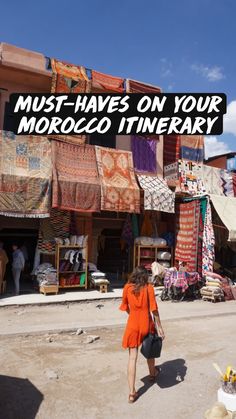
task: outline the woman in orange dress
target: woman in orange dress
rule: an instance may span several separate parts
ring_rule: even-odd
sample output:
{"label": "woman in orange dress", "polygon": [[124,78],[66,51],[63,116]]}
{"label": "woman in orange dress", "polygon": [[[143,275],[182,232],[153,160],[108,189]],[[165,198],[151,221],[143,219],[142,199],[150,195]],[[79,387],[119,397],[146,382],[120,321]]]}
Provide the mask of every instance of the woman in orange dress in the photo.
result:
{"label": "woman in orange dress", "polygon": [[[153,287],[151,284],[148,284],[148,273],[146,269],[142,267],[137,267],[132,274],[128,282],[125,286],[123,290],[122,304],[120,306],[120,310],[127,312],[129,316],[123,338],[122,346],[129,349],[128,374],[128,382],[130,391],[129,398],[129,402],[132,403],[137,399],[138,395],[135,389],[136,367],[138,352],[138,348],[142,343],[144,338],[149,332],[154,333],[155,331],[155,326],[150,313],[152,313],[156,324],[158,335],[164,339],[164,334],[159,315]],[[157,375],[157,372],[155,366],[155,358],[147,360],[150,376],[150,380],[154,381]]]}

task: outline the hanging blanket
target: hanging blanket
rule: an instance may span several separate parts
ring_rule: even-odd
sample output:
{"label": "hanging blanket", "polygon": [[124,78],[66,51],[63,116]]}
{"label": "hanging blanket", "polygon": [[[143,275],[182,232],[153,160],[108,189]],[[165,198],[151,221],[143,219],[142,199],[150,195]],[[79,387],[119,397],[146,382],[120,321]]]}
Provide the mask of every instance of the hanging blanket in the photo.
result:
{"label": "hanging blanket", "polygon": [[50,212],[50,218],[40,220],[39,236],[38,241],[38,250],[42,253],[46,253],[46,254],[55,252],[55,238],[69,238],[70,229],[71,213],[67,211],[62,211],[55,208],[52,208]]}
{"label": "hanging blanket", "polygon": [[180,136],[173,136],[175,135],[167,136],[165,134],[164,139],[164,148],[163,152],[164,166],[170,165],[170,164],[174,163],[179,160],[180,156]]}
{"label": "hanging blanket", "polygon": [[90,83],[84,67],[80,66],[73,65],[65,62],[59,61],[55,59],[51,59],[52,72],[53,72],[52,76],[52,80],[51,93],[84,93],[90,91]]}
{"label": "hanging blanket", "polygon": [[205,193],[205,186],[203,183],[202,175],[203,165],[194,162],[182,160],[179,160],[178,165],[180,187],[180,191],[188,193],[192,195],[197,195]]}
{"label": "hanging blanket", "polygon": [[226,170],[222,170],[224,169],[220,170],[220,174],[222,182],[223,194],[226,196],[230,197],[234,197],[233,180],[232,173]]}
{"label": "hanging blanket", "polygon": [[150,84],[141,83],[141,82],[135,80],[127,79],[126,82],[126,92],[129,93],[141,93],[145,94],[145,93],[149,94],[153,93],[156,94],[161,93],[161,89],[158,87],[154,86]]}
{"label": "hanging blanket", "polygon": [[235,198],[236,196],[236,173],[232,173],[233,186],[234,196]]}
{"label": "hanging blanket", "polygon": [[133,166],[132,152],[130,152],[100,147],[96,146],[96,156],[99,174],[102,184],[102,190],[101,209],[109,211],[140,213],[140,191],[136,181]]}
{"label": "hanging blanket", "polygon": [[91,212],[100,211],[101,192],[101,188],[98,176],[94,147],[89,145],[70,145],[62,142],[52,141],[53,161],[53,200],[52,205],[61,209],[76,211]]}
{"label": "hanging blanket", "polygon": [[147,210],[161,211],[169,213],[174,213],[175,201],[175,195],[168,187],[166,181],[155,176],[137,175],[139,183],[141,187],[144,191],[144,209]]}
{"label": "hanging blanket", "polygon": [[51,153],[51,145],[46,137],[36,136],[16,136],[14,133],[6,131],[0,131],[0,215],[23,217],[31,217],[40,218],[49,217],[49,213],[51,204],[51,178],[52,174]]}
{"label": "hanging blanket", "polygon": [[100,92],[118,92],[123,93],[124,91],[124,79],[116,77],[102,73],[92,70],[91,72],[92,76],[92,91],[93,93]]}
{"label": "hanging blanket", "polygon": [[180,136],[180,158],[192,161],[199,163],[202,163],[204,159],[204,137],[199,135],[194,136],[182,135],[184,136]]}
{"label": "hanging blanket", "polygon": [[[86,93],[91,91],[91,83],[88,78],[86,72],[85,68],[81,66],[77,66],[54,59],[51,59],[52,72],[52,78],[51,93],[67,93],[65,94],[73,93]],[[59,135],[57,136],[51,136],[55,139],[66,142],[72,144],[81,144],[85,143],[86,139],[86,135]]]}
{"label": "hanging blanket", "polygon": [[186,262],[186,270],[189,272],[195,272],[197,269],[198,240],[199,223],[200,211],[200,205],[199,201],[195,200],[187,203],[180,203],[176,204],[176,244],[175,257],[176,263],[179,261]]}
{"label": "hanging blanket", "polygon": [[215,238],[213,226],[212,221],[212,214],[210,202],[209,197],[207,197],[207,204],[205,217],[204,222],[203,236],[202,249],[202,273],[204,274],[207,272],[213,272],[213,265],[215,257],[214,247],[215,245]]}
{"label": "hanging blanket", "polygon": [[137,136],[131,136],[131,147],[133,155],[134,165],[135,169],[138,171],[156,173],[157,169],[156,148],[157,144],[155,139],[150,139]]}
{"label": "hanging blanket", "polygon": [[216,168],[214,167],[203,165],[203,172],[202,177],[203,175],[203,181],[206,191],[206,193],[211,194],[220,195],[224,195],[223,187],[223,183],[221,175],[221,169]]}

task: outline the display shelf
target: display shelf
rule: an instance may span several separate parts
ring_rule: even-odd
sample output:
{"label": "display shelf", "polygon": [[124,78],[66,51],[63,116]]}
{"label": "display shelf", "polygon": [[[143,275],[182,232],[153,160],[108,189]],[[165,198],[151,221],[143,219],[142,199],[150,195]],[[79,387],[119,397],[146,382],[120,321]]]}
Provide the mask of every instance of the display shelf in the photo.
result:
{"label": "display shelf", "polygon": [[[84,274],[85,274],[85,281],[83,285],[79,284],[67,285],[61,285],[59,284],[59,288],[82,288],[87,289],[88,287],[88,249],[86,244],[86,246],[74,245],[63,245],[57,244],[56,251],[56,264],[57,274],[58,284],[62,278],[61,279],[62,274],[63,276],[75,274],[73,275]],[[80,250],[84,250],[83,261],[84,264],[85,262],[85,269],[77,271],[60,271],[60,264],[61,260],[65,260],[66,259],[62,256],[65,256],[65,251],[74,250],[76,251],[82,249]]]}
{"label": "display shelf", "polygon": [[[133,268],[144,264],[148,260],[154,262],[154,261],[161,262],[170,262],[171,266],[173,266],[173,248],[169,246],[165,245],[147,245],[135,244],[134,246],[133,261]],[[171,255],[171,259],[164,259],[158,258],[158,252],[161,251],[168,251]],[[150,250],[148,251],[152,252],[152,254],[148,256],[146,255],[142,255],[142,249]]]}

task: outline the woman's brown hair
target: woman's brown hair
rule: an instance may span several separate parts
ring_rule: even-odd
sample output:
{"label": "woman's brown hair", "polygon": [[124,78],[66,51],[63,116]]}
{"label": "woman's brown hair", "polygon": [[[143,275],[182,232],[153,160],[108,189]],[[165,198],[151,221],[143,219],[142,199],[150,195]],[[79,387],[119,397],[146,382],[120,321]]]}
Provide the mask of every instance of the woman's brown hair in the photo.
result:
{"label": "woman's brown hair", "polygon": [[129,283],[134,284],[134,291],[133,289],[134,294],[139,294],[141,288],[145,286],[148,282],[148,272],[144,267],[140,266],[137,266],[132,273],[129,278]]}

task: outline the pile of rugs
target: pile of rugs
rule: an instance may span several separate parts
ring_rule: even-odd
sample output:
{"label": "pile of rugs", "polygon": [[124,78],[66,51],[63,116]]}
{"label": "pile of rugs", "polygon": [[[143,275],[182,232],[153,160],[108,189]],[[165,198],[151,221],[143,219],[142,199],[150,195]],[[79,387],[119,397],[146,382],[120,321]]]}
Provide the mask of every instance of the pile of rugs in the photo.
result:
{"label": "pile of rugs", "polygon": [[38,285],[40,286],[47,285],[58,285],[57,272],[50,263],[43,263],[45,264],[41,264],[36,270],[35,273]]}
{"label": "pile of rugs", "polygon": [[200,292],[203,300],[215,302],[219,301],[232,300],[234,299],[234,294],[232,291],[234,288],[231,283],[230,279],[226,277],[222,277],[222,276],[216,273],[211,272],[207,272],[206,277],[206,283],[204,287],[203,286]]}

